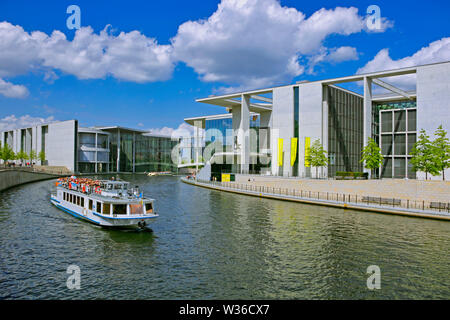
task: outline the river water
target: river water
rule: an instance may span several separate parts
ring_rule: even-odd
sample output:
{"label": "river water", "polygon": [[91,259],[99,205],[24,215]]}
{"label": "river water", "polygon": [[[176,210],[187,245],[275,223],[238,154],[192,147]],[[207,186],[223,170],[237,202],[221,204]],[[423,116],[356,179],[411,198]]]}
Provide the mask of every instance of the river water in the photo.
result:
{"label": "river water", "polygon": [[[50,192],[54,189],[54,181],[38,182],[10,189],[0,194],[0,299],[450,299],[450,223],[438,221],[378,214],[285,202],[220,192],[184,184],[176,177],[148,177],[140,175],[122,175],[123,179],[139,185],[146,195],[156,199],[156,207],[160,216],[152,225],[153,233],[107,230],[79,220],[52,206],[49,201]],[[81,272],[81,289],[69,290],[66,285],[68,265],[78,265]],[[367,267],[377,265],[381,272],[381,289],[372,291],[367,288]]]}

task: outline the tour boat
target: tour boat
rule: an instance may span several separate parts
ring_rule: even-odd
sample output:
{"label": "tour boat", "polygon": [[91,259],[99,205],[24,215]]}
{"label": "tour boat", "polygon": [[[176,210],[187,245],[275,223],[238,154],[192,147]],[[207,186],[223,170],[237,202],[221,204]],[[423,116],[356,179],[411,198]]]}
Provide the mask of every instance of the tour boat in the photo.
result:
{"label": "tour boat", "polygon": [[110,180],[95,180],[87,178],[78,178],[73,176],[69,178],[60,178],[56,183],[56,194],[51,194],[51,203],[60,209],[76,217],[104,227],[121,228],[137,228],[142,229],[147,228],[149,223],[159,215],[154,212],[154,199],[145,198],[138,188],[130,188],[130,182]]}

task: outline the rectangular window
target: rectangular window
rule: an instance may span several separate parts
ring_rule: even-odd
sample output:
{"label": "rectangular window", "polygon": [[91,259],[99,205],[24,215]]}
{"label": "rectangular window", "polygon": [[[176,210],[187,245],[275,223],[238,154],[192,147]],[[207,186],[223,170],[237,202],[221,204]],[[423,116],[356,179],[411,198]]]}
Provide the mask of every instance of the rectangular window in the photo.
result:
{"label": "rectangular window", "polygon": [[395,132],[405,132],[406,130],[406,112],[405,110],[401,110],[399,111],[395,111],[394,114],[395,124],[394,129],[395,127]]}
{"label": "rectangular window", "polygon": [[88,205],[89,210],[92,210],[93,208],[93,200],[89,199],[89,207]]}
{"label": "rectangular window", "polygon": [[143,214],[143,205],[141,204],[130,204],[130,214],[134,214],[138,215]]}
{"label": "rectangular window", "polygon": [[382,172],[381,176],[383,177],[381,178],[392,178],[392,159],[390,158],[385,158],[384,161]]}
{"label": "rectangular window", "polygon": [[153,213],[153,208],[152,203],[146,203],[145,205],[146,213],[149,214],[149,213]]}
{"label": "rectangular window", "polygon": [[392,112],[388,111],[390,112],[382,112],[381,115],[381,123],[382,123],[381,127],[381,131],[384,132],[392,132]]}
{"label": "rectangular window", "polygon": [[406,171],[405,158],[395,158],[394,161],[394,178],[405,178]]}
{"label": "rectangular window", "polygon": [[69,197],[70,201],[68,201],[72,203],[73,202],[72,198],[73,200],[73,196],[71,193]]}
{"label": "rectangular window", "polygon": [[113,214],[118,215],[126,215],[127,213],[127,205],[125,204],[114,204],[113,207]]}
{"label": "rectangular window", "polygon": [[76,201],[77,199],[76,203],[79,207],[81,203],[81,201],[80,196],[75,197],[77,198]]}
{"label": "rectangular window", "polygon": [[392,153],[392,135],[382,135],[381,138],[381,144],[382,154],[385,155],[391,155]]}
{"label": "rectangular window", "polygon": [[408,154],[410,154],[413,148],[415,143],[416,143],[416,134],[408,134]]}
{"label": "rectangular window", "polygon": [[395,155],[405,155],[406,153],[406,135],[404,134],[396,134],[394,137],[394,149]]}
{"label": "rectangular window", "polygon": [[108,203],[103,203],[103,214],[108,215],[110,214],[110,204]]}
{"label": "rectangular window", "polygon": [[101,202],[96,202],[96,211],[97,213],[101,213]]}
{"label": "rectangular window", "polygon": [[84,207],[84,197],[81,197],[81,207]]}
{"label": "rectangular window", "polygon": [[408,131],[417,131],[416,126],[416,110],[408,110]]}

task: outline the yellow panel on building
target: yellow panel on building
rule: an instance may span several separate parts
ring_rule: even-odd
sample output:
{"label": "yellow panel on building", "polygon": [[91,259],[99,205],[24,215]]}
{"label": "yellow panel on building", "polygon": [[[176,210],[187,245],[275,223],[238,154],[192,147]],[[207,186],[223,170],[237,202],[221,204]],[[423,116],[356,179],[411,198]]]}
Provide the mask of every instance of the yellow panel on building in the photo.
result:
{"label": "yellow panel on building", "polygon": [[279,138],[278,141],[278,165],[279,167],[283,166],[283,139]]}
{"label": "yellow panel on building", "polygon": [[222,174],[221,179],[222,182],[230,182],[231,180],[231,175],[229,174]]}
{"label": "yellow panel on building", "polygon": [[310,137],[305,137],[305,167],[310,167],[310,164],[308,160],[307,162],[307,159],[310,153]]}
{"label": "yellow panel on building", "polygon": [[291,166],[294,166],[296,159],[297,155],[297,151],[298,139],[296,138],[291,138]]}

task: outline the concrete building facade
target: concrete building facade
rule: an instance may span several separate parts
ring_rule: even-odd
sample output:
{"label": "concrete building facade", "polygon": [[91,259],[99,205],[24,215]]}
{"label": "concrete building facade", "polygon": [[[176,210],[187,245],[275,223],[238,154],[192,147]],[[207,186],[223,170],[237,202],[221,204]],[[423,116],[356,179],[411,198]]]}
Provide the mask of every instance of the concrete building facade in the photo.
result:
{"label": "concrete building facade", "polygon": [[[53,166],[63,166],[72,171],[77,171],[77,158],[78,132],[78,120],[70,120],[68,121],[54,122],[46,124],[42,124],[27,128],[22,128],[0,132],[0,138],[3,146],[6,144],[11,147],[14,152],[25,151],[28,155],[33,149],[38,156],[41,151],[45,153],[45,164]],[[34,162],[42,164],[37,158]]]}
{"label": "concrete building facade", "polygon": [[[251,173],[250,167],[255,161],[252,157],[252,143],[249,119],[251,114],[259,114],[261,128],[268,128],[268,133],[263,136],[260,131],[257,141],[268,140],[267,148],[259,148],[258,157],[264,155],[270,159],[270,163],[264,168],[260,167],[260,173],[267,172],[272,175],[281,176],[315,177],[317,174],[305,160],[308,148],[317,139],[328,153],[329,165],[317,172],[320,177],[334,177],[337,171],[365,172],[385,178],[397,178],[424,179],[425,174],[421,172],[413,172],[409,153],[417,139],[419,130],[423,129],[432,137],[439,125],[449,132],[450,126],[450,117],[447,111],[450,99],[450,62],[433,64],[309,82],[304,81],[289,85],[198,99],[195,101],[226,108],[232,120],[233,149],[228,151],[238,163],[231,171],[236,173]],[[362,148],[367,144],[368,138],[373,138],[381,147],[384,158],[383,168],[370,173],[360,161]],[[416,91],[407,91],[391,84],[399,76],[408,76],[416,80]],[[209,117],[185,118],[187,123],[203,129]],[[362,83],[363,93],[352,92],[341,86],[351,82]],[[376,94],[380,88],[388,93]],[[446,169],[445,175],[450,177],[450,170]],[[224,166],[224,171],[230,171],[228,167]],[[443,179],[437,176],[432,179]]]}
{"label": "concrete building facade", "polygon": [[[0,132],[0,139],[3,147],[6,143],[16,153],[23,151],[29,155],[33,149],[38,157],[40,152],[44,152],[46,160],[42,163],[38,158],[31,161],[39,165],[62,166],[73,172],[90,173],[129,172],[172,171],[176,171],[178,163],[173,162],[174,157],[172,151],[178,147],[179,139],[174,139],[170,137],[150,134],[149,132],[116,126],[110,127],[92,127],[88,128],[78,127],[78,120],[69,120],[39,125]],[[18,164],[21,160],[13,160]]]}

